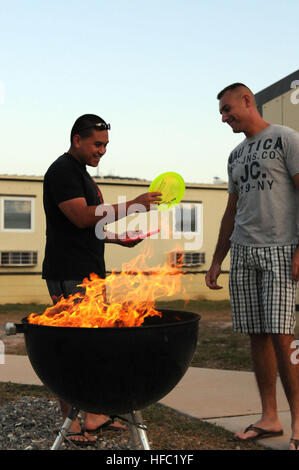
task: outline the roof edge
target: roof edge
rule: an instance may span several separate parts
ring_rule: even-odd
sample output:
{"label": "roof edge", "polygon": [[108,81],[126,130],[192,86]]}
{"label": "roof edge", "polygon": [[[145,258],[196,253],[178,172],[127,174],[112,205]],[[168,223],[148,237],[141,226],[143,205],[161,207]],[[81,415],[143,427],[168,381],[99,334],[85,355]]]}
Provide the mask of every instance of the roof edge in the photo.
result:
{"label": "roof edge", "polygon": [[269,101],[276,98],[276,97],[280,96],[288,91],[292,89],[291,85],[293,81],[298,80],[299,82],[299,69],[285,77],[255,94],[256,103],[259,111],[262,115],[262,106]]}

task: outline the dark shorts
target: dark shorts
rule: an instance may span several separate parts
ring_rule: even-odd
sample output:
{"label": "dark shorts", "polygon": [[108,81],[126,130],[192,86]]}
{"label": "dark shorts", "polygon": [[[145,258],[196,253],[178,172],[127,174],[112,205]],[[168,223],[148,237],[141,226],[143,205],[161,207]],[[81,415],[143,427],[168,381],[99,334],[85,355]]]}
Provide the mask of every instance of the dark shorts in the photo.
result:
{"label": "dark shorts", "polygon": [[65,298],[78,292],[85,293],[85,288],[77,285],[82,284],[83,280],[47,280],[46,281],[49,293],[51,297],[54,305],[62,295]]}

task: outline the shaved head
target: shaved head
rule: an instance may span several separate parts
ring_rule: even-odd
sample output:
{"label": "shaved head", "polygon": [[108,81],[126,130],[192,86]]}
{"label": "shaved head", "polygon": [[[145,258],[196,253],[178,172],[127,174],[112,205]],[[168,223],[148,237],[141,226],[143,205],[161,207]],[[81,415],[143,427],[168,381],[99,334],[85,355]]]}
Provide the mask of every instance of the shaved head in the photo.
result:
{"label": "shaved head", "polygon": [[228,86],[218,93],[217,98],[219,101],[223,97],[225,93],[229,92],[233,94],[236,99],[240,99],[246,94],[250,96],[252,105],[256,106],[255,96],[252,92],[245,84],[241,83],[235,83],[233,84]]}

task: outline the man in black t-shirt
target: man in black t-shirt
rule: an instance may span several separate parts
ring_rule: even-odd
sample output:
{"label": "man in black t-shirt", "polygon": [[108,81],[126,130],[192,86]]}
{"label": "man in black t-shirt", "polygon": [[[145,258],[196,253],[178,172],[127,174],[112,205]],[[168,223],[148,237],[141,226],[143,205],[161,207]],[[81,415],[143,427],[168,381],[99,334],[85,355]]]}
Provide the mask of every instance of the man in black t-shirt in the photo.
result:
{"label": "man in black t-shirt", "polygon": [[[81,289],[76,286],[92,273],[96,274],[100,277],[105,278],[105,271],[104,248],[105,243],[114,243],[131,248],[141,241],[128,241],[128,234],[117,235],[106,231],[103,239],[96,236],[95,227],[105,216],[105,211],[101,211],[103,215],[95,215],[96,208],[104,202],[100,191],[97,185],[86,170],[86,165],[96,167],[105,153],[109,141],[108,136],[109,125],[99,116],[88,114],[77,119],[71,131],[71,145],[69,151],[58,158],[49,168],[44,177],[44,206],[46,217],[46,245],[42,276],[46,280],[50,294],[54,303],[62,294],[65,298]],[[158,204],[161,199],[161,193],[147,192],[130,201],[123,203],[126,207],[116,204],[108,207],[113,210],[114,218],[111,222],[125,216],[132,205],[139,209],[143,207],[143,211],[149,211],[152,205]],[[85,428],[91,432],[108,426],[116,429],[124,427],[117,423],[111,424],[106,416],[86,413],[85,422]],[[75,419],[69,434],[69,438],[82,444],[90,444],[94,439],[80,425]],[[70,405],[60,401],[63,417],[66,418],[70,409]]]}
{"label": "man in black t-shirt", "polygon": [[97,206],[104,201],[98,192],[97,186],[86,170],[86,166],[78,161],[69,153],[65,153],[52,164],[45,175],[44,184],[44,205],[47,221],[47,238],[45,256],[43,267],[43,278],[54,280],[67,280],[82,279],[93,272],[101,277],[105,277],[104,248],[104,240],[99,240],[96,236],[94,226],[83,227],[72,222],[60,208],[60,204],[66,205],[75,199],[82,199],[82,204],[85,200],[87,206]]}

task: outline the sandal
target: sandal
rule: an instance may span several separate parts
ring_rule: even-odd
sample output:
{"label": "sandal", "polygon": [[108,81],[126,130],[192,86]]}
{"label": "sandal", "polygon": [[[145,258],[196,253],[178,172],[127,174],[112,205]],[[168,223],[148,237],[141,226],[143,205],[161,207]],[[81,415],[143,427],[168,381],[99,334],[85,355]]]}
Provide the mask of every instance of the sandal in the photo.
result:
{"label": "sandal", "polygon": [[246,441],[250,441],[259,439],[263,439],[267,438],[280,436],[283,435],[283,430],[277,431],[271,431],[255,426],[252,424],[246,428],[244,432],[245,433],[249,431],[253,431],[257,433],[256,435],[251,437],[242,439],[238,437],[235,437],[236,440],[244,442]]}
{"label": "sandal", "polygon": [[295,450],[299,450],[299,439],[297,439],[291,438],[290,441],[290,445],[293,444],[295,448]]}
{"label": "sandal", "polygon": [[109,419],[96,428],[92,430],[93,429],[87,429],[85,430],[89,433],[96,433],[106,431],[122,431],[126,430],[126,427],[119,426],[112,424],[114,423],[114,419]]}
{"label": "sandal", "polygon": [[[95,445],[96,439],[91,441],[88,438],[85,434],[86,432],[86,428],[85,430],[84,426],[81,426],[81,431],[79,432],[68,432],[65,437],[67,441],[71,442],[71,444],[73,444],[79,447],[85,447]],[[76,436],[81,436],[86,440],[73,439],[71,438]]]}

